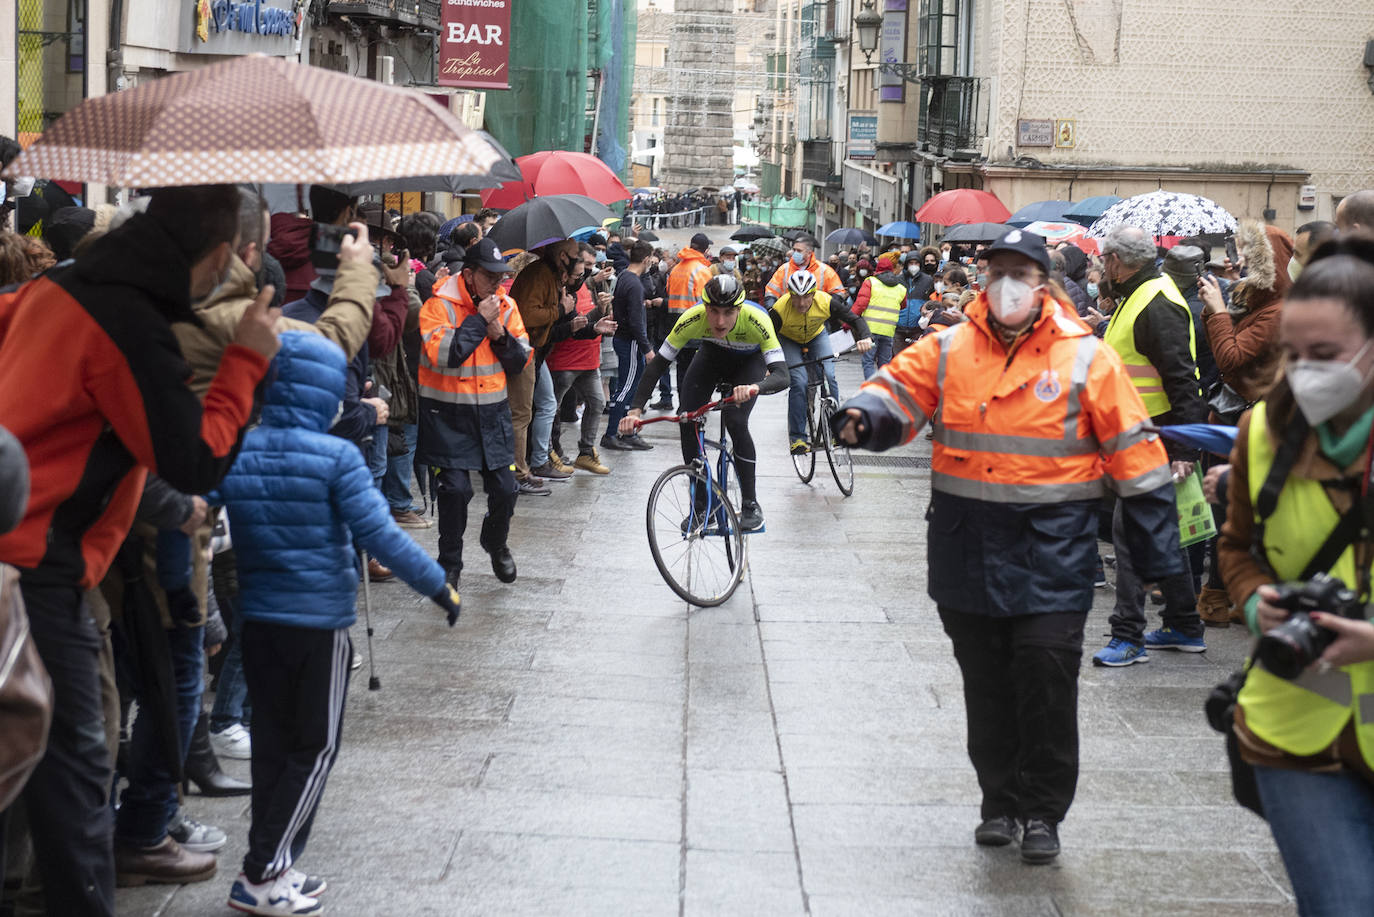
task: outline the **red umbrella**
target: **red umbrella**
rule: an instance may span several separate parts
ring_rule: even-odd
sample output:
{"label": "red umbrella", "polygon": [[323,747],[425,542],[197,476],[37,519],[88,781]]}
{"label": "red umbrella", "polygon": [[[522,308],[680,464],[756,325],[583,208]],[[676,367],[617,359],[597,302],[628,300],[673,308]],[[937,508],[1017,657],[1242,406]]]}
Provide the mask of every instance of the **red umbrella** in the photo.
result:
{"label": "red umbrella", "polygon": [[954,189],[937,194],[929,199],[915,214],[916,221],[922,223],[932,223],[946,226],[969,223],[1005,223],[1011,216],[1010,211],[990,192],[972,189]]}
{"label": "red umbrella", "polygon": [[524,180],[509,182],[481,193],[484,206],[505,210],[512,209],[536,197],[570,193],[585,195],[605,204],[631,199],[630,193],[611,170],[599,159],[586,153],[555,150],[539,152],[516,158],[515,162],[522,174]]}

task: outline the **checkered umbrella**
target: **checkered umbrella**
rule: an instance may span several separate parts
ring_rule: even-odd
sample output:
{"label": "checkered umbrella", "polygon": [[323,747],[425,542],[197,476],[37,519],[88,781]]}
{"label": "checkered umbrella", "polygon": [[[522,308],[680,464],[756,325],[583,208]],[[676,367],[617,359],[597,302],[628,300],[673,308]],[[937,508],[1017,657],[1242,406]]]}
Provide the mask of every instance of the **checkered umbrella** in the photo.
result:
{"label": "checkered umbrella", "polygon": [[1214,201],[1201,196],[1177,192],[1155,191],[1126,199],[1110,207],[1090,226],[1087,234],[1088,238],[1103,239],[1112,229],[1122,225],[1135,226],[1156,237],[1171,236],[1192,236],[1202,234],[1221,234],[1235,231],[1237,223],[1234,217]]}
{"label": "checkered umbrella", "polygon": [[498,152],[435,102],[417,92],[262,55],[249,55],[85,101],[62,117],[10,165],[6,173],[129,187],[155,187],[254,182],[339,184],[428,175],[487,174],[499,158]]}

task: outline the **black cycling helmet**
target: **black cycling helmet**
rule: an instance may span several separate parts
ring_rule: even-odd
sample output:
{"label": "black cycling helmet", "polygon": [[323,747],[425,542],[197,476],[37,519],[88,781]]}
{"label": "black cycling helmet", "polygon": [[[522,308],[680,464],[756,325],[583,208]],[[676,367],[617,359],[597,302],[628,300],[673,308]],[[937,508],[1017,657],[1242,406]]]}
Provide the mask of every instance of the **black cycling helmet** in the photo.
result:
{"label": "black cycling helmet", "polygon": [[732,274],[717,274],[707,284],[702,295],[702,301],[707,307],[728,308],[741,308],[745,301],[744,291],[741,285]]}

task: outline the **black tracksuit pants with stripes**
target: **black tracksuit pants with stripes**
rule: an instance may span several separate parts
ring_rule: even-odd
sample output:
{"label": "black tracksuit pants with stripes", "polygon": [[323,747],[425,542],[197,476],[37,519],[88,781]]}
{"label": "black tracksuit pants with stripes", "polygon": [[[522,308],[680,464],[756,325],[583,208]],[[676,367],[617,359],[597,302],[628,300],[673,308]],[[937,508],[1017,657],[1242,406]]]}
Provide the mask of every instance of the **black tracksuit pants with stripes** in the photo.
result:
{"label": "black tracksuit pants with stripes", "polygon": [[335,630],[305,628],[245,620],[242,632],[243,671],[253,708],[251,773],[252,777],[251,816],[248,851],[242,868],[250,882],[260,883],[289,869],[303,851],[331,768],[337,756],[353,648],[346,628]]}

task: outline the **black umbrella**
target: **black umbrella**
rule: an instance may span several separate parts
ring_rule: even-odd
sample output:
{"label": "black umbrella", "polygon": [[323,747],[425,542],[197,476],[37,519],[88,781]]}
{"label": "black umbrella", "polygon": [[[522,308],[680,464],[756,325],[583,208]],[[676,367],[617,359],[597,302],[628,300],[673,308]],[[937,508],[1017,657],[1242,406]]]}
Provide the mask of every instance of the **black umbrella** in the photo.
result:
{"label": "black umbrella", "polygon": [[1012,228],[1004,224],[981,222],[956,225],[949,228],[942,238],[942,241],[953,242],[988,242],[998,239]]}
{"label": "black umbrella", "polygon": [[812,238],[810,233],[806,229],[800,228],[792,228],[781,233],[782,238],[789,241],[794,242],[800,239],[808,239]]}
{"label": "black umbrella", "polygon": [[743,226],[730,236],[730,240],[745,242],[750,242],[761,239],[773,237],[775,235],[770,228],[756,224]]}
{"label": "black umbrella", "polygon": [[588,226],[601,226],[605,220],[619,219],[608,207],[585,195],[566,194],[539,197],[513,209],[500,218],[489,234],[503,251],[528,250],[568,238],[574,233]]}
{"label": "black umbrella", "polygon": [[651,231],[643,230],[638,232],[636,238],[640,241],[651,242],[655,242],[659,241],[659,237]]}
{"label": "black umbrella", "polygon": [[115,565],[123,577],[122,609],[114,609],[116,626],[120,629],[129,651],[127,656],[133,668],[132,674],[138,685],[139,717],[147,716],[155,723],[169,771],[175,783],[182,783],[183,765],[176,683],[167,631],[163,625],[162,615],[147,577],[143,561],[144,541],[137,537],[129,537],[116,555]]}
{"label": "black umbrella", "polygon": [[858,228],[841,228],[833,231],[826,236],[826,242],[841,245],[856,245],[863,244],[876,245],[876,238],[872,233]]}

